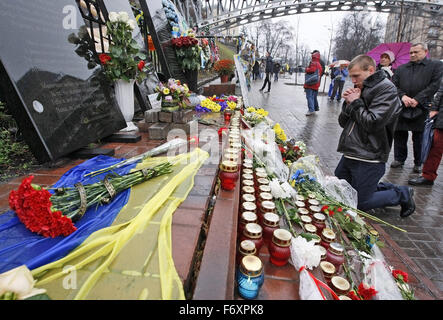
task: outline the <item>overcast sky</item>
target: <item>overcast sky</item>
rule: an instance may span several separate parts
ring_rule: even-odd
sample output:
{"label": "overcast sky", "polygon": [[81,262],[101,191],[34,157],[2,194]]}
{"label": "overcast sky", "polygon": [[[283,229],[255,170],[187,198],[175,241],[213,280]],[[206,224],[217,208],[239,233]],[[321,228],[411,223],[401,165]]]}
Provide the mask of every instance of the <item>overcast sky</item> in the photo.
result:
{"label": "overcast sky", "polygon": [[[300,18],[299,27],[299,44],[303,43],[309,47],[312,50],[316,49],[320,51],[323,56],[323,53],[328,53],[331,33],[327,28],[331,29],[331,25],[333,25],[333,29],[336,30],[340,22],[346,15],[350,14],[350,12],[328,12],[324,13],[321,12],[317,13],[307,13],[272,19],[275,22],[281,20],[287,21],[293,25],[295,31],[297,27],[297,19]],[[386,13],[367,13],[374,17],[378,16],[385,25],[388,14]]]}

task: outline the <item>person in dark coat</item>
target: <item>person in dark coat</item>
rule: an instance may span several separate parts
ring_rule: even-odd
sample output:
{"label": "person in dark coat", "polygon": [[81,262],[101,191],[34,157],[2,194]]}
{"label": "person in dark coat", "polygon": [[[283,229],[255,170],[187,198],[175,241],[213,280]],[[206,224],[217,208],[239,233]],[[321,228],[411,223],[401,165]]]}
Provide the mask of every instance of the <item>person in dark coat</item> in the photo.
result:
{"label": "person in dark coat", "polygon": [[432,145],[427,158],[423,166],[423,170],[422,175],[417,178],[410,179],[408,183],[412,185],[433,185],[437,177],[437,171],[441,161],[443,152],[443,77],[441,77],[440,86],[438,91],[435,96],[430,109],[430,116],[431,118],[435,117],[434,122],[434,133]]}
{"label": "person in dark coat", "polygon": [[274,64],[273,73],[274,71],[274,81],[278,81],[278,76],[281,69],[281,67],[280,62],[279,64],[278,62]]}
{"label": "person in dark coat", "polygon": [[380,182],[384,174],[392,143],[395,125],[401,110],[401,104],[397,94],[397,90],[393,83],[386,78],[383,71],[376,71],[376,65],[374,59],[366,55],[359,55],[352,60],[348,68],[350,77],[355,87],[347,89],[343,94],[344,102],[338,120],[343,130],[339,140],[337,151],[343,154],[334,173],[340,179],[344,179],[358,192],[358,209],[365,211],[372,209],[401,205],[400,217],[407,217],[415,211],[414,190],[407,186],[399,186],[388,183]]}
{"label": "person in dark coat", "polygon": [[394,69],[392,69],[392,64],[395,60],[395,55],[392,51],[388,50],[387,50],[380,55],[380,61],[378,65],[377,66],[377,70],[382,70],[386,73],[387,78],[391,80],[394,72]]}
{"label": "person in dark coat", "polygon": [[257,80],[259,78],[260,70],[260,65],[258,60],[255,60],[255,63],[253,67],[253,80]]}
{"label": "person in dark coat", "polygon": [[265,92],[270,92],[271,88],[271,83],[270,78],[272,77],[273,71],[273,60],[270,54],[270,52],[267,52],[266,55],[266,62],[265,71],[266,77],[265,75],[265,80],[262,87],[259,91],[263,91],[266,85],[267,83],[268,85],[268,91]]}
{"label": "person in dark coat", "polygon": [[422,138],[425,120],[428,116],[428,106],[432,100],[433,96],[438,89],[443,66],[442,62],[435,60],[431,60],[426,57],[428,50],[426,45],[421,43],[411,45],[410,51],[410,62],[402,65],[396,70],[392,79],[398,90],[398,94],[402,102],[402,111],[399,118],[394,136],[394,160],[391,164],[391,168],[398,168],[403,166],[408,154],[407,146],[408,138],[408,132],[412,131],[413,150],[414,158],[414,166],[413,171],[417,173],[421,173],[421,158]]}

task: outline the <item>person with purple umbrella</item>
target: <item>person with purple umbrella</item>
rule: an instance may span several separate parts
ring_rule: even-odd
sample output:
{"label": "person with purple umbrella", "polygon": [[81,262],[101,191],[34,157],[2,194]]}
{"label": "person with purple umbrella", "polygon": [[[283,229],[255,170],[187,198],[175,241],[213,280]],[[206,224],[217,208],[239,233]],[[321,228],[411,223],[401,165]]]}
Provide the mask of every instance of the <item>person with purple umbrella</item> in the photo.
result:
{"label": "person with purple umbrella", "polygon": [[421,172],[421,159],[422,139],[425,123],[429,113],[428,109],[434,95],[437,91],[439,87],[439,83],[443,70],[443,63],[437,60],[432,60],[427,58],[428,50],[427,45],[423,43],[411,44],[410,51],[410,61],[400,66],[394,74],[392,81],[396,85],[399,97],[402,103],[402,110],[399,117],[394,135],[394,160],[391,164],[391,168],[402,168],[408,154],[408,150],[407,146],[409,131],[413,132],[412,133],[414,164],[413,170],[416,174]]}
{"label": "person with purple umbrella", "polygon": [[392,51],[388,50],[387,50],[380,55],[380,60],[377,66],[377,72],[378,70],[382,70],[386,73],[387,78],[391,80],[394,72],[392,65],[395,60],[395,55]]}

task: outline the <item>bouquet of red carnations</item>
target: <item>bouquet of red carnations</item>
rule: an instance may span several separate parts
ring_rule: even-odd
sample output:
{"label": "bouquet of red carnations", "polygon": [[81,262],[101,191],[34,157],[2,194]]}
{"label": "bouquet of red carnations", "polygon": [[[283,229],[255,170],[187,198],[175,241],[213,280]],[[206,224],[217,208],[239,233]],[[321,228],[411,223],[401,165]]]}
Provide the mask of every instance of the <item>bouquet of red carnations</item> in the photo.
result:
{"label": "bouquet of red carnations", "polygon": [[81,218],[89,207],[109,203],[115,195],[133,186],[158,176],[172,172],[171,168],[172,164],[167,161],[154,167],[139,170],[123,175],[109,175],[99,182],[85,185],[78,183],[73,187],[60,188],[56,188],[54,193],[52,194],[47,190],[38,185],[32,184],[33,176],[25,178],[17,190],[11,190],[9,197],[9,204],[11,209],[15,211],[20,221],[31,231],[42,235],[45,237],[56,237],[60,235],[67,236],[76,230],[73,222]]}

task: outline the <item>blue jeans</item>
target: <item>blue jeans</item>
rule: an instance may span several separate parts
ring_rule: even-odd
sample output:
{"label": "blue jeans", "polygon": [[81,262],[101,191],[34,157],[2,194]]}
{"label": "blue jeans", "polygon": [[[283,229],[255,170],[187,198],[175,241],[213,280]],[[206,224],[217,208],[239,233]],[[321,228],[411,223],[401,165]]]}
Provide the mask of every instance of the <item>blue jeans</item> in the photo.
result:
{"label": "blue jeans", "polygon": [[318,101],[317,98],[318,92],[319,91],[307,88],[305,90],[308,104],[308,108],[310,112],[318,111],[319,109]]}
{"label": "blue jeans", "polygon": [[372,163],[345,158],[343,155],[335,171],[335,175],[340,179],[346,180],[358,193],[358,203],[357,208],[364,211],[376,208],[383,208],[387,206],[393,206],[405,204],[408,202],[409,198],[408,187],[395,185],[390,183],[379,182],[385,172],[385,163]]}

